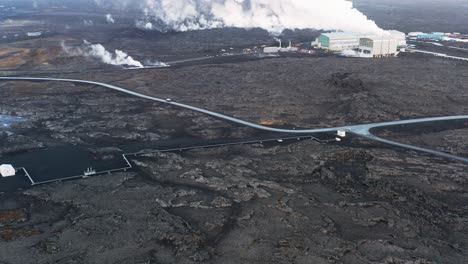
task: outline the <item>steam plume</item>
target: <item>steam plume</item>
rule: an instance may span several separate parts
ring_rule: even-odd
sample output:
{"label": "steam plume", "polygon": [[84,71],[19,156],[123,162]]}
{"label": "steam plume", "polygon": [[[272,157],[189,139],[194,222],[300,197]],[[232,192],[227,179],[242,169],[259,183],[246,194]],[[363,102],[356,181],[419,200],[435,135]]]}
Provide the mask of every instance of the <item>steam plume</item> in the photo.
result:
{"label": "steam plume", "polygon": [[84,25],[87,26],[93,26],[94,24],[95,23],[91,20],[84,19],[83,22]]}
{"label": "steam plume", "polygon": [[85,40],[81,47],[71,47],[67,46],[64,42],[61,43],[64,51],[68,54],[74,56],[82,56],[91,57],[99,59],[104,63],[112,65],[125,66],[140,68],[144,67],[142,63],[134,59],[126,53],[120,50],[116,50],[112,53],[108,51],[100,44],[92,44]]}
{"label": "steam plume", "polygon": [[115,22],[115,21],[111,14],[107,14],[106,17],[106,21],[111,24],[114,24]]}
{"label": "steam plume", "polygon": [[145,60],[145,66],[154,67],[168,67],[169,65],[163,62],[160,61],[148,60],[149,59]]}
{"label": "steam plume", "polygon": [[304,29],[309,28],[331,30],[341,30],[362,33],[383,33],[383,30],[352,6],[351,1],[341,0],[212,0],[146,0],[142,1],[136,0],[96,0],[98,4],[122,8],[131,6],[139,8],[142,12],[142,16],[136,19],[139,21],[152,22],[153,25],[158,24],[165,25],[163,29],[181,31],[226,27],[254,28],[259,27],[274,33],[280,33],[285,29]]}
{"label": "steam plume", "polygon": [[148,30],[152,30],[153,28],[153,24],[150,22],[141,20],[137,20],[136,23],[137,28]]}

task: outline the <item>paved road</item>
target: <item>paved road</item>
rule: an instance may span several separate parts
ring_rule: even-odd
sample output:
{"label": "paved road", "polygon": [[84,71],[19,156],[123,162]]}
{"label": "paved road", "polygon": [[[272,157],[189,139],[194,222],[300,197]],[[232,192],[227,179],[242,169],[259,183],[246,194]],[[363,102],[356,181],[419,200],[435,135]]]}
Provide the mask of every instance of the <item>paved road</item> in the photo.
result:
{"label": "paved road", "polygon": [[409,51],[432,55],[439,57],[454,59],[458,60],[467,61],[468,61],[468,58],[462,57],[458,57],[449,55],[442,53],[433,52],[421,50],[410,48],[405,49],[408,51]]}
{"label": "paved road", "polygon": [[433,150],[410,145],[388,140],[377,136],[371,133],[370,129],[381,127],[400,125],[421,123],[439,121],[444,121],[468,119],[468,115],[437,117],[395,121],[356,125],[326,128],[308,129],[303,129],[299,130],[274,128],[260,125],[222,114],[201,108],[193,106],[146,95],[139,93],[120,87],[109,84],[92,81],[72,79],[50,78],[22,77],[0,77],[0,80],[11,81],[51,81],[68,82],[95,85],[131,95],[137,97],[154,101],[164,104],[175,106],[205,114],[220,119],[256,129],[273,132],[283,133],[304,134],[331,132],[335,132],[341,130],[379,142],[406,149],[426,153],[445,158],[457,160],[468,164],[468,158],[454,155],[443,152]]}

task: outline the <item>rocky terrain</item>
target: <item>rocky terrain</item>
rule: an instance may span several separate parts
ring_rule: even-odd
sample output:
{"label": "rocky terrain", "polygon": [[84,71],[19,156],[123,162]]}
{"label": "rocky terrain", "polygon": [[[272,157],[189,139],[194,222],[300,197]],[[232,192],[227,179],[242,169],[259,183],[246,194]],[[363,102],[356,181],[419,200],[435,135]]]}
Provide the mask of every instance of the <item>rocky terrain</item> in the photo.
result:
{"label": "rocky terrain", "polygon": [[367,150],[325,145],[310,141],[286,146],[266,147],[259,145],[149,155],[132,160],[138,167],[137,171],[41,187],[14,194],[3,194],[0,203],[0,245],[0,254],[4,263],[29,263],[32,258],[37,263],[462,263],[467,261],[466,166],[412,153],[403,153],[370,145]]}
{"label": "rocky terrain", "polygon": [[142,93],[163,98],[170,98],[174,100],[218,111],[254,122],[269,120],[280,125],[288,124],[297,127],[322,127],[434,116],[456,115],[467,113],[468,97],[466,93],[468,73],[466,63],[427,57],[415,57],[410,53],[405,57],[380,60],[368,60],[332,57],[322,58],[282,58],[240,63],[200,65],[173,69],[137,73],[125,72],[119,75],[118,79],[111,74],[85,75],[87,79],[102,80],[135,90]]}
{"label": "rocky terrain", "polygon": [[[347,145],[328,145],[311,141],[288,144],[239,146],[186,152],[151,154],[130,160],[136,167],[135,171],[0,194],[0,259],[5,263],[57,263],[460,263],[467,261],[466,165],[388,147],[354,137]],[[312,127],[371,122],[436,115],[463,114],[466,104],[464,65],[435,59],[422,58],[413,62],[409,57],[384,61],[360,61],[336,58],[299,59],[285,58],[230,64],[216,64],[120,74],[117,78],[109,73],[98,76],[100,81],[113,83],[145,93],[205,107],[256,122],[289,127]],[[2,82],[2,114],[24,116],[29,121],[13,125],[12,134],[2,136],[2,154],[17,153],[37,148],[77,145],[104,156],[118,154],[128,145],[149,149],[161,142],[189,137],[189,142],[197,140],[247,138],[260,135],[257,131],[233,126],[201,115],[162,106],[96,87],[49,82]],[[424,62],[425,73],[443,71],[447,79],[428,74],[413,76],[414,64]],[[62,75],[69,78],[97,79],[98,75]],[[453,130],[462,142],[466,132]],[[295,70],[299,65],[307,70],[307,74]],[[334,69],[325,75],[323,68]],[[451,145],[461,150],[465,146]]]}
{"label": "rocky terrain", "polygon": [[[467,63],[425,57],[417,59],[406,57],[384,60],[361,60],[329,57],[308,59],[280,58],[237,63],[207,64],[165,69],[134,71],[122,71],[117,75],[110,72],[98,73],[63,74],[56,77],[84,79],[111,83],[146,94],[206,108],[256,123],[292,128],[316,128],[436,116],[461,115],[467,113],[468,97],[466,93]],[[110,145],[122,145],[157,142],[165,139],[190,138],[206,139],[241,138],[258,135],[260,132],[227,124],[199,114],[159,105],[98,87],[51,82],[1,82],[4,99],[0,114],[22,116],[30,121],[15,125],[18,132],[3,141],[2,153],[13,152],[46,146],[51,147],[67,144],[106,147]],[[417,73],[424,69],[424,76]]]}
{"label": "rocky terrain", "polygon": [[399,126],[380,129],[376,131],[381,137],[387,138],[399,142],[412,144],[423,147],[434,149],[441,151],[463,156],[468,156],[468,145],[465,136],[467,133],[468,122],[464,120],[460,120],[458,121],[444,122],[426,123],[419,126],[410,125],[406,126]]}

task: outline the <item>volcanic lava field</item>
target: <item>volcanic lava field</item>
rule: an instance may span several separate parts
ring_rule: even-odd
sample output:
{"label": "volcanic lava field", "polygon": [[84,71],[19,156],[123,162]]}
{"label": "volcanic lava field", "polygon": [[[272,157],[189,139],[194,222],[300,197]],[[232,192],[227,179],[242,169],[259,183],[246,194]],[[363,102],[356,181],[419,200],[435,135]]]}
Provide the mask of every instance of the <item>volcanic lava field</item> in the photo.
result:
{"label": "volcanic lava field", "polygon": [[[77,162],[71,152],[97,163],[112,163],[124,153],[146,150],[152,153],[129,158],[134,170],[35,187],[25,186],[0,193],[0,263],[349,263],[415,264],[468,262],[468,164],[386,145],[351,135],[342,142],[334,142],[335,134],[319,135],[323,139],[333,139],[327,143],[310,140],[265,143],[171,152],[153,152],[161,147],[175,147],[219,141],[267,138],[270,134],[172,106],[168,106],[91,85],[55,82],[0,81],[0,115],[21,117],[26,120],[0,130],[0,160],[24,162],[45,173],[67,174]],[[85,30],[72,29],[83,21],[57,11],[54,16],[19,14],[11,19],[39,21],[43,24],[23,23],[10,32],[44,30],[42,38],[4,39],[0,41],[0,75],[62,78],[90,80],[116,85],[144,94],[200,107],[266,126],[292,129],[329,127],[439,116],[464,115],[468,113],[468,63],[425,55],[408,53],[395,58],[376,59],[344,58],[333,55],[260,57],[250,55],[218,56],[221,48],[241,52],[244,48],[276,43],[267,32],[259,29],[217,29],[182,33],[145,31],[118,24],[98,24]],[[375,133],[386,138],[468,157],[468,122],[457,121],[380,129]],[[104,45],[109,50],[120,48],[142,62],[146,59],[166,62],[203,57],[207,59],[179,63],[163,68],[127,70],[89,58],[64,54],[61,44],[80,45],[83,39]],[[305,43],[321,33],[315,30],[287,31],[283,38]],[[58,159],[43,166],[39,159],[50,154]],[[72,26],[70,31],[59,27],[57,21]],[[24,157],[38,157],[34,162]]]}

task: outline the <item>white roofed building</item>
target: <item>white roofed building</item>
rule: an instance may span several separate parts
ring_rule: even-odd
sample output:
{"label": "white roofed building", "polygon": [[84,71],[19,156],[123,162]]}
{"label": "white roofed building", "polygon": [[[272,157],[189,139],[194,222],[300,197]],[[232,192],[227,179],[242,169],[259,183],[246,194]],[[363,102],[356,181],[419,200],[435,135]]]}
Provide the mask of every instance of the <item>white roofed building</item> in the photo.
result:
{"label": "white roofed building", "polygon": [[421,32],[410,32],[409,34],[408,32],[408,37],[417,37],[417,36],[425,33]]}
{"label": "white roofed building", "polygon": [[353,50],[357,50],[360,45],[360,40],[363,38],[369,38],[373,39],[382,38],[395,40],[397,42],[397,46],[403,48],[407,45],[406,41],[406,37],[405,33],[399,31],[393,30],[388,30],[385,34],[381,36],[373,34],[364,34],[345,32],[339,32],[325,33],[321,34],[317,40],[311,45],[316,45],[321,48],[333,51]]}
{"label": "white roofed building", "polygon": [[362,35],[357,34],[353,33],[339,32],[334,32],[330,33],[324,33],[319,36],[318,40],[318,44],[319,48],[327,49],[334,51],[340,51],[350,49],[354,49],[358,48],[359,44],[359,40]]}
{"label": "white roofed building", "polygon": [[360,57],[366,57],[370,58],[375,57],[394,57],[399,53],[398,48],[398,42],[396,39],[389,37],[369,37],[367,38],[361,38],[358,51]]}
{"label": "white roofed building", "polygon": [[264,47],[264,53],[277,53],[281,50],[280,49],[279,47]]}
{"label": "white roofed building", "polygon": [[391,30],[387,31],[389,34],[389,38],[395,39],[397,42],[398,47],[406,47],[407,43],[406,41],[406,37],[405,33],[398,31],[394,30]]}
{"label": "white roofed building", "polygon": [[3,177],[11,177],[16,175],[16,171],[14,167],[12,165],[8,164],[4,164],[0,165],[0,175]]}
{"label": "white roofed building", "polygon": [[38,37],[42,35],[42,32],[40,31],[36,32],[27,32],[27,36],[30,37]]}

